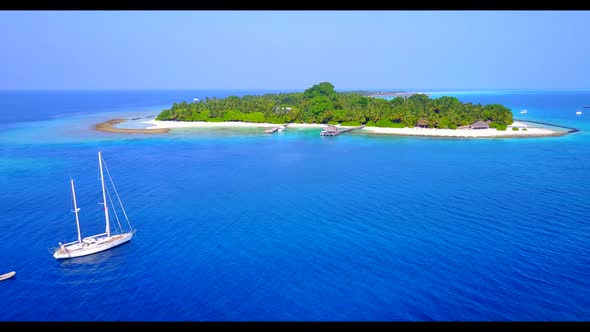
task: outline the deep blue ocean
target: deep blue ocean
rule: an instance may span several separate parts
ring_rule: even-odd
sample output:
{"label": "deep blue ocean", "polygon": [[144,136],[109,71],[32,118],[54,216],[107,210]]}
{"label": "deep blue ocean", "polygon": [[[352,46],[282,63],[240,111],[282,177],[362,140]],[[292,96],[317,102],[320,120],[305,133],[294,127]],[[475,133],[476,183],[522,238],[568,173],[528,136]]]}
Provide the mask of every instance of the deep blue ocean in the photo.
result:
{"label": "deep blue ocean", "polygon": [[[334,137],[320,138],[318,129],[288,129],[282,133],[267,136],[259,129],[181,129],[158,135],[94,132],[93,125],[111,118],[151,117],[174,102],[199,98],[260,93],[256,91],[2,91],[0,99],[0,274],[14,270],[16,277],[0,282],[0,321],[538,321],[590,321],[590,108],[590,91],[459,91],[442,93],[477,103],[500,103],[512,108],[516,119],[536,120],[577,128],[582,131],[561,137],[533,138],[473,139],[394,137],[353,132]],[[136,234],[130,243],[94,255],[57,262],[49,251],[60,242],[76,240],[75,218],[71,210],[70,176],[75,180],[83,236],[104,231],[96,152],[102,151]]]}

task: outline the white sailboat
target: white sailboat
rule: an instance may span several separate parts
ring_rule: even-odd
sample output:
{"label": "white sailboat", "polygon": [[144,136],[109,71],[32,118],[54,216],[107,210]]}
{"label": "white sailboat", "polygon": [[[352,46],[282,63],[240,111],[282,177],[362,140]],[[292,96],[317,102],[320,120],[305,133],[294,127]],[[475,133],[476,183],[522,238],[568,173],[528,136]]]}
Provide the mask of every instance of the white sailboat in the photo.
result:
{"label": "white sailboat", "polygon": [[[98,234],[82,238],[78,213],[80,210],[77,206],[74,184],[73,178],[70,180],[71,184],[72,195],[77,229],[77,240],[69,243],[59,243],[59,247],[54,250],[53,257],[57,259],[63,259],[84,256],[104,251],[127,242],[131,240],[135,231],[131,226],[107,167],[102,156],[101,152],[98,152],[99,166],[102,189],[102,196],[104,208],[105,222],[105,233]],[[111,186],[117,198],[128,227],[130,231],[124,232],[107,187],[105,183],[103,171],[103,165],[110,180]],[[107,203],[107,195],[112,206],[114,215],[118,223],[118,229],[114,232],[111,231],[109,215],[109,207]]]}

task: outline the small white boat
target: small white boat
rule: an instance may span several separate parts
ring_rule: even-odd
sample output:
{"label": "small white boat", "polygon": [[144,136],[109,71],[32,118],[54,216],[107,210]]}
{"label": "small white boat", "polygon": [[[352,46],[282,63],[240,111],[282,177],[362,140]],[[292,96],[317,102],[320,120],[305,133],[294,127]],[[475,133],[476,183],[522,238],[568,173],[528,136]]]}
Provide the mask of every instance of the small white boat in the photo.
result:
{"label": "small white boat", "polygon": [[14,271],[13,271],[0,275],[0,281],[8,279],[14,276],[17,273]]}
{"label": "small white boat", "polygon": [[521,109],[520,114],[526,114],[529,112],[526,110],[522,110]]}
{"label": "small white boat", "polygon": [[197,98],[192,99],[195,101],[199,101],[199,99]]}
{"label": "small white boat", "polygon": [[577,112],[576,110],[576,115],[581,115],[582,113],[581,109],[580,111],[579,109]]}

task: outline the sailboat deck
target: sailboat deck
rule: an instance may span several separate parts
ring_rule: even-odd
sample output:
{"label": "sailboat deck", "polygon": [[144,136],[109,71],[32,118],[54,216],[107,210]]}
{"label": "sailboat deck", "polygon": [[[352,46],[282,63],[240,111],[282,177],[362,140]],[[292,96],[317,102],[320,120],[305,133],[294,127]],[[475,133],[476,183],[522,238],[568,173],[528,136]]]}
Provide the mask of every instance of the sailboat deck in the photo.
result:
{"label": "sailboat deck", "polygon": [[[101,237],[97,238],[99,235],[84,238],[83,242],[78,242],[76,241],[69,245],[58,248],[55,252],[54,257],[59,258],[65,258],[82,256],[106,250],[124,243],[128,241],[132,238],[133,232],[114,235],[109,237],[105,234],[100,234]],[[95,240],[94,242],[86,241],[89,239]]]}

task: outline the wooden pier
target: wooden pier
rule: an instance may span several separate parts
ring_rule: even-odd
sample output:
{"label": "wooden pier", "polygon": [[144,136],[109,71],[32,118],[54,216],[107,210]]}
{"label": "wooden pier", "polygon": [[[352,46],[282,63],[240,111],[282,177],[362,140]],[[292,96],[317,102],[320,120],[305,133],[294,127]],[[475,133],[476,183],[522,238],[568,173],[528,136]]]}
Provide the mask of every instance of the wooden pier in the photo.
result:
{"label": "wooden pier", "polygon": [[553,124],[544,122],[535,121],[522,119],[517,119],[515,118],[512,120],[517,121],[521,121],[525,123],[527,122],[532,123],[546,125],[554,127],[567,129],[567,133],[572,133],[579,132],[579,129],[558,125]]}
{"label": "wooden pier", "polygon": [[287,124],[271,128],[264,130],[264,133],[267,134],[273,134],[275,133],[283,130],[286,129],[286,128],[288,124]]}
{"label": "wooden pier", "polygon": [[362,125],[357,127],[353,127],[341,129],[333,125],[329,125],[326,129],[320,132],[320,136],[336,136],[343,133],[358,129],[361,129],[365,127],[365,125]]}
{"label": "wooden pier", "polygon": [[264,133],[267,134],[272,134],[278,131],[279,129],[279,127],[274,127],[272,128],[271,128],[264,130]]}

